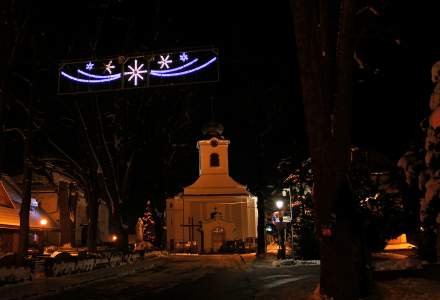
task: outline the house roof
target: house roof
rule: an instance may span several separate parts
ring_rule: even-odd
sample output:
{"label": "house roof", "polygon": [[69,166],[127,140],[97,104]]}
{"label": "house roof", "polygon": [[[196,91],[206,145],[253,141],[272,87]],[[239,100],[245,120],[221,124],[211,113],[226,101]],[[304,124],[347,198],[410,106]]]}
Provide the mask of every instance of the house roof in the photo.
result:
{"label": "house roof", "polygon": [[11,199],[8,194],[2,181],[0,181],[0,207],[13,208],[15,208]]}
{"label": "house roof", "polygon": [[[22,199],[20,195],[20,191],[16,191],[16,187],[11,186],[8,181],[1,179],[0,182],[0,201],[5,201],[6,204],[8,200],[10,205],[0,205],[0,228],[18,229],[20,225],[20,220],[19,211],[20,213]],[[30,211],[29,221],[29,225],[32,230],[40,230],[45,229],[54,230],[58,229],[58,225],[53,220],[42,208],[35,205],[36,201],[33,199]],[[42,219],[46,219],[48,223],[43,226],[39,223]]]}
{"label": "house roof", "polygon": [[[32,230],[40,230],[44,229],[53,230],[57,230],[58,228],[57,224],[49,217],[45,211],[40,208],[31,208],[29,219],[29,225]],[[20,225],[20,219],[19,214],[21,206],[20,204],[15,208],[0,207],[0,228],[18,229]],[[39,223],[43,219],[47,219],[47,224],[43,226]]]}

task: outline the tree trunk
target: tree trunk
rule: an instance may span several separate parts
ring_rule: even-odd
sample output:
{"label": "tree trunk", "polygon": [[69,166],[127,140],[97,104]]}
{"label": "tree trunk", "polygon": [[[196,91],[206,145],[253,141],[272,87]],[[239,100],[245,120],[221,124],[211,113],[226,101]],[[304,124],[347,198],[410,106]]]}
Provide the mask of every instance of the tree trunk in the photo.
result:
{"label": "tree trunk", "polygon": [[[23,181],[24,190],[23,195],[20,212],[19,248],[17,258],[18,258],[17,265],[23,265],[28,252],[29,232],[29,218],[32,188],[32,163],[31,159],[32,147],[31,149],[32,143],[33,115],[33,80],[35,79],[34,72],[34,62],[32,66],[31,81],[26,82],[29,87],[29,98],[28,109],[29,113],[27,123],[27,133],[24,142],[24,148]],[[35,59],[35,51],[33,51],[32,59]],[[35,41],[32,37],[32,43]]]}
{"label": "tree trunk", "polygon": [[27,256],[29,236],[29,217],[31,200],[32,184],[32,170],[31,153],[32,131],[32,88],[31,88],[29,100],[29,110],[27,134],[25,138],[24,155],[24,174],[23,183],[24,189],[21,206],[20,213],[19,247],[17,256],[18,260],[18,265],[23,265],[25,257]]}
{"label": "tree trunk", "polygon": [[0,174],[4,172],[4,161],[6,148],[5,141],[4,133],[5,123],[5,117],[6,101],[6,97],[4,97],[4,87],[3,89],[1,82],[0,85]]}
{"label": "tree trunk", "polygon": [[60,244],[62,245],[68,243],[72,243],[72,223],[70,219],[70,202],[69,204],[70,196],[69,183],[62,181],[59,183],[58,194],[58,204],[60,216]]}
{"label": "tree trunk", "polygon": [[[77,217],[76,212],[77,214],[78,196],[78,187],[76,183],[70,183],[69,188],[69,215],[71,212],[74,216],[74,218],[73,222],[70,220],[71,224],[70,239],[72,242],[72,246],[76,246],[76,229]],[[70,215],[69,218],[70,219]]]}
{"label": "tree trunk", "polygon": [[[360,285],[362,258],[361,231],[356,222],[354,199],[350,189],[348,177],[348,161],[350,134],[352,56],[354,52],[350,33],[353,23],[353,0],[340,0],[341,6],[338,15],[336,7],[326,1],[292,0],[294,16],[294,25],[307,130],[314,177],[314,198],[320,238],[321,267],[320,290],[321,294],[343,300],[358,299],[360,295]],[[339,16],[339,22],[335,22],[335,16]]]}
{"label": "tree trunk", "polygon": [[258,193],[257,207],[258,215],[257,233],[258,237],[257,242],[257,254],[259,257],[263,257],[266,253],[266,249],[265,230],[265,209],[264,204],[263,193]]}
{"label": "tree trunk", "polygon": [[20,225],[19,238],[18,261],[18,265],[24,265],[24,260],[27,255],[29,238],[29,215],[31,199],[32,172],[32,170],[30,159],[25,159],[24,184],[24,192],[20,212]]}
{"label": "tree trunk", "polygon": [[[91,177],[91,188],[89,188],[87,195],[87,200],[88,204],[87,206],[88,216],[87,241],[87,246],[89,251],[95,252],[97,248],[98,226],[98,212],[99,206],[97,196],[96,179]],[[94,177],[94,175],[91,176]]]}
{"label": "tree trunk", "polygon": [[[257,237],[258,235],[257,244],[257,257],[264,257],[266,253],[266,219],[265,210],[264,193],[262,192],[263,180],[264,149],[262,134],[258,133],[257,140],[257,183],[260,190],[257,193],[257,210],[258,214],[257,231]],[[257,102],[257,120],[261,119],[262,111],[261,103]]]}

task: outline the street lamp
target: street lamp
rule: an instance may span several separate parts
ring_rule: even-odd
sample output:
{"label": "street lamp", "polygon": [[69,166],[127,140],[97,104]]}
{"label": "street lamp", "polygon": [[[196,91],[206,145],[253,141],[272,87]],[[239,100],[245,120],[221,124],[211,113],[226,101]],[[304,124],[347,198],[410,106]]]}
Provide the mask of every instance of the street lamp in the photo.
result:
{"label": "street lamp", "polygon": [[118,238],[116,234],[113,234],[112,237],[112,241],[115,242],[116,242]]}
{"label": "street lamp", "polygon": [[292,259],[295,260],[294,252],[294,248],[293,231],[293,216],[292,203],[292,199],[290,187],[289,188],[285,188],[282,190],[282,194],[284,197],[287,196],[287,192],[289,195],[289,200],[290,214],[291,236],[291,251]]}
{"label": "street lamp", "polygon": [[283,222],[283,215],[281,210],[284,206],[284,201],[282,200],[275,200],[275,205],[279,211],[279,219],[276,221],[276,225],[278,232],[280,240],[279,239],[279,244],[282,248],[278,250],[278,258],[285,259],[285,252],[286,254],[285,247],[285,225]]}
{"label": "street lamp", "polygon": [[42,244],[46,243],[45,233],[44,226],[46,226],[48,221],[46,220],[48,219],[43,218],[41,220],[40,218],[40,222],[42,233]]}
{"label": "street lamp", "polygon": [[282,200],[277,200],[275,203],[277,208],[279,209],[283,208],[284,204],[284,201]]}

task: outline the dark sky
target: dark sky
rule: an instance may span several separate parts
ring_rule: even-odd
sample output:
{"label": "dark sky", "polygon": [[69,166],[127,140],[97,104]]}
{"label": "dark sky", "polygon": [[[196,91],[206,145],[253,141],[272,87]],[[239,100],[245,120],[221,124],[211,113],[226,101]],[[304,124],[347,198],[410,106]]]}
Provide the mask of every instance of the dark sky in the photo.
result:
{"label": "dark sky", "polygon": [[[80,1],[37,2],[32,8],[31,29],[35,43],[27,42],[19,49],[13,68],[14,72],[29,76],[33,56],[38,76],[37,101],[47,112],[40,117],[49,119],[46,123],[49,133],[64,146],[74,152],[75,142],[71,137],[76,128],[60,129],[57,117],[69,104],[73,98],[56,96],[56,80],[57,64],[63,60],[102,57],[130,53],[209,46],[217,47],[220,52],[220,82],[176,88],[170,87],[137,91],[127,96],[142,98],[154,95],[148,116],[153,137],[158,138],[146,150],[146,156],[137,166],[140,175],[137,184],[141,186],[147,182],[151,188],[172,191],[192,182],[197,177],[197,163],[196,140],[201,138],[201,126],[212,118],[224,124],[224,136],[231,140],[230,153],[231,174],[239,181],[252,187],[258,184],[258,166],[262,165],[263,177],[271,177],[279,160],[286,157],[304,158],[307,149],[296,59],[291,13],[288,1],[261,2],[248,0],[231,2],[219,1]],[[370,1],[381,15],[379,17],[367,10],[356,17],[362,25],[362,35],[358,42],[358,54],[367,65],[367,69],[355,71],[355,93],[353,109],[353,144],[382,152],[394,162],[411,141],[420,138],[418,123],[427,115],[429,95],[432,89],[430,81],[430,67],[440,56],[436,10],[433,4],[412,4],[395,1]],[[162,119],[169,119],[184,113],[189,114],[191,122],[186,131],[176,134],[174,143],[187,143],[186,147],[177,150],[171,169],[158,181],[156,174],[161,168],[161,143],[165,143],[160,128]],[[15,78],[11,80],[17,96],[25,98],[27,94],[19,79]],[[26,1],[17,1],[22,7],[18,14],[22,20],[28,6]],[[20,113],[11,111],[8,123],[20,119]],[[17,143],[11,143],[9,154],[13,157],[17,147]],[[105,94],[100,96],[101,101],[116,95]],[[77,96],[82,101],[90,101],[86,96]]]}

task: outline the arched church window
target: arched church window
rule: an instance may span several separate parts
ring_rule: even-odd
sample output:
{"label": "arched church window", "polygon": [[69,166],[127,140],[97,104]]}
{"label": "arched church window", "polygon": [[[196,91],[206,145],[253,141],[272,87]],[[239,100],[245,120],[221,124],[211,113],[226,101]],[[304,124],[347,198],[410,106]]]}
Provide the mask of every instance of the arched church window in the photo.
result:
{"label": "arched church window", "polygon": [[220,162],[219,155],[216,153],[212,153],[210,156],[210,166],[213,167],[218,167],[220,166]]}

